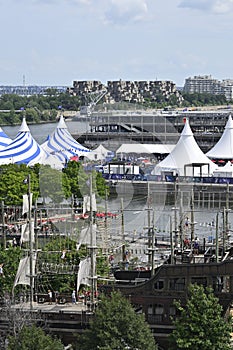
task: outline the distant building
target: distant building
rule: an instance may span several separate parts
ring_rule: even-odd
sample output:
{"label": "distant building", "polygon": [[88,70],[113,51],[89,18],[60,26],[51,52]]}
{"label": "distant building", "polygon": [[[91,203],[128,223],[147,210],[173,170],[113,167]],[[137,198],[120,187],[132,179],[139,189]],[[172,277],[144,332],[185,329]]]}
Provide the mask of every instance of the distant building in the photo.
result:
{"label": "distant building", "polygon": [[64,92],[66,92],[67,88],[67,86],[38,86],[34,85],[30,86],[7,86],[1,85],[0,88],[0,95],[7,94],[15,94],[23,96],[28,96],[42,94],[46,94],[46,90],[49,89],[56,89],[59,93]]}
{"label": "distant building", "polygon": [[124,102],[135,103],[143,103],[148,99],[151,101],[156,101],[159,95],[163,96],[168,102],[170,97],[174,95],[178,98],[178,102],[182,102],[183,99],[181,93],[177,90],[175,82],[170,81],[128,81],[120,80],[116,81],[108,81],[107,86],[103,85],[100,81],[73,81],[73,87],[66,89],[72,95],[79,96],[84,104],[88,103],[88,98],[93,94],[100,94],[104,91],[105,92],[102,97],[102,101],[106,103]]}
{"label": "distant building", "polygon": [[212,78],[212,76],[210,75],[199,76],[201,75],[197,76],[191,77],[185,79],[185,83],[183,91],[187,93],[207,93],[217,95],[225,95],[226,99],[228,100],[232,100],[233,98],[233,80],[229,79],[223,80],[222,82],[216,79]]}

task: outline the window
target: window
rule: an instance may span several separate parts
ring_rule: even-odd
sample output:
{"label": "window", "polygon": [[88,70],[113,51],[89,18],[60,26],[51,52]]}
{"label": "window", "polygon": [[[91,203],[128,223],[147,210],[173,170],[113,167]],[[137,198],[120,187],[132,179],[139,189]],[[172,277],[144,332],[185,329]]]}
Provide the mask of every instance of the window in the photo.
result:
{"label": "window", "polygon": [[179,291],[184,291],[185,289],[185,278],[174,278],[169,280],[169,288],[170,290]]}
{"label": "window", "polygon": [[164,288],[164,280],[159,280],[154,283],[154,287],[156,290],[160,290]]}

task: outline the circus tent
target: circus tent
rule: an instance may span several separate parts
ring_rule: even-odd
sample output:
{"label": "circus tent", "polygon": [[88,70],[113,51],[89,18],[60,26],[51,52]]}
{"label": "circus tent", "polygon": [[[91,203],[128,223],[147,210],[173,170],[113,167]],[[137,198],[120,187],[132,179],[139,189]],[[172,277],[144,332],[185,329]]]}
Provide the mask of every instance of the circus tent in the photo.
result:
{"label": "circus tent", "polygon": [[0,150],[4,149],[7,146],[12,142],[12,139],[7,135],[6,134],[2,129],[0,126]]}
{"label": "circus tent", "polygon": [[3,131],[1,127],[0,128],[0,150],[2,150],[12,142],[12,139],[6,135],[7,134]]}
{"label": "circus tent", "polygon": [[63,116],[61,116],[58,124],[52,135],[49,136],[48,140],[41,145],[42,149],[50,154],[57,156],[62,163],[65,164],[75,156],[79,156],[78,157],[86,155],[90,150],[83,146],[74,139],[68,130],[67,126],[64,120]]}
{"label": "circus tent", "polygon": [[214,147],[207,152],[206,155],[207,156],[212,159],[227,160],[232,160],[233,158],[233,121],[231,115],[230,115],[227,122],[223,133],[221,137]]}
{"label": "circus tent", "polygon": [[185,125],[178,141],[176,145],[169,155],[163,160],[155,166],[151,173],[152,175],[171,174],[177,174],[181,176],[207,176],[212,174],[217,167],[202,151],[197,144],[195,140],[191,129],[189,123],[188,119],[186,119]]}
{"label": "circus tent", "polygon": [[[44,151],[37,143],[32,136],[30,131],[27,125],[25,118],[24,117],[21,125],[16,136],[4,149],[0,150],[0,164],[8,164],[12,163],[29,165],[32,162],[42,164],[47,164],[45,160],[49,157]],[[53,161],[57,163],[57,159]],[[50,158],[50,163],[52,160]]]}

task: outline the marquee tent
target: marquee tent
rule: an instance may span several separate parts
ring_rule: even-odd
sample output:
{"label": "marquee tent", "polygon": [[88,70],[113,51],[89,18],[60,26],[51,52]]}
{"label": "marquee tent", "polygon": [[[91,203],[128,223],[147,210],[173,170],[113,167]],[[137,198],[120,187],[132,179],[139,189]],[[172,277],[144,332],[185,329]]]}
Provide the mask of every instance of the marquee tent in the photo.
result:
{"label": "marquee tent", "polygon": [[206,155],[207,156],[212,159],[233,159],[233,121],[231,115],[229,115],[229,117],[225,127],[225,129],[221,137],[214,147],[207,152]]}
{"label": "marquee tent", "polygon": [[37,143],[32,136],[26,122],[24,117],[21,125],[16,136],[4,149],[0,151],[0,164],[4,164],[15,163],[19,164],[23,163],[28,165],[30,162],[39,163],[41,164],[41,161],[46,159],[47,157],[46,153],[43,150]]}
{"label": "marquee tent", "polygon": [[86,157],[90,160],[104,160],[110,156],[114,156],[113,152],[112,152],[104,147],[103,145],[99,145],[97,148],[86,154]]}
{"label": "marquee tent", "polygon": [[158,175],[166,173],[170,173],[177,174],[181,176],[206,176],[212,174],[217,167],[201,150],[197,144],[195,140],[191,129],[189,123],[188,119],[186,119],[185,125],[178,141],[176,145],[169,155],[165,159],[158,163],[152,171],[151,175]]}
{"label": "marquee tent", "polygon": [[132,153],[141,154],[169,154],[175,146],[176,145],[170,144],[145,144],[135,143],[131,143],[129,144],[123,144],[117,149],[116,154],[134,154]]}
{"label": "marquee tent", "polygon": [[213,176],[218,177],[233,177],[233,164],[229,161],[223,166],[218,168],[217,170],[213,172]]}
{"label": "marquee tent", "polygon": [[68,130],[67,126],[62,115],[61,116],[59,122],[56,128],[50,137],[41,145],[42,149],[50,154],[57,156],[64,166],[72,157],[76,156],[80,157],[86,155],[90,150],[83,146],[74,139]]}
{"label": "marquee tent", "polygon": [[2,129],[0,126],[0,150],[2,150],[12,142],[12,139],[8,137]]}

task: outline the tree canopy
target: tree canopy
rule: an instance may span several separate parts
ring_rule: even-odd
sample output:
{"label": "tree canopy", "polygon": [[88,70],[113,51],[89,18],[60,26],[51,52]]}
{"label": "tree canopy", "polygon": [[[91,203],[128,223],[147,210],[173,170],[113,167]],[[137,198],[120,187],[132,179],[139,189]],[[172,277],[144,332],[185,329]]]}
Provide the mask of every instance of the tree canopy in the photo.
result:
{"label": "tree canopy", "polygon": [[90,325],[90,329],[86,330],[78,339],[75,345],[75,349],[79,350],[94,350],[98,349],[105,350],[128,349],[135,350],[156,350],[157,346],[149,327],[142,314],[136,314],[129,301],[122,296],[119,292],[112,292],[110,298],[106,296],[102,296],[94,318]]}
{"label": "tree canopy", "polygon": [[205,289],[202,285],[198,285],[190,285],[188,293],[188,300],[186,306],[182,306],[179,301],[175,302],[178,312],[181,315],[174,320],[175,329],[171,335],[171,345],[168,350],[180,350],[184,349],[191,350],[227,350],[231,349],[230,342],[230,334],[232,326],[231,323],[231,318],[224,319],[222,315],[222,308],[217,298],[210,287]]}
{"label": "tree canopy", "polygon": [[[32,168],[27,167],[25,164],[14,164],[2,165],[0,168],[0,201],[4,201],[4,204],[13,206],[22,205],[23,194],[27,194],[28,187],[24,180],[30,175],[31,191],[33,194],[33,202],[35,202],[40,195],[43,198],[50,197],[55,204],[61,203],[63,199],[71,198],[72,194],[76,198],[80,199],[90,191],[88,181],[89,176],[85,171],[81,163],[73,161],[69,161],[63,172],[52,168],[46,164],[46,166],[37,164]],[[107,187],[103,178],[94,171],[92,174],[93,182],[93,192],[97,193],[98,195],[103,196]]]}
{"label": "tree canopy", "polygon": [[7,349],[10,350],[63,350],[64,346],[59,339],[54,338],[49,335],[45,334],[42,328],[37,327],[34,325],[30,326],[24,326],[19,333],[15,336],[9,336],[8,341]]}

